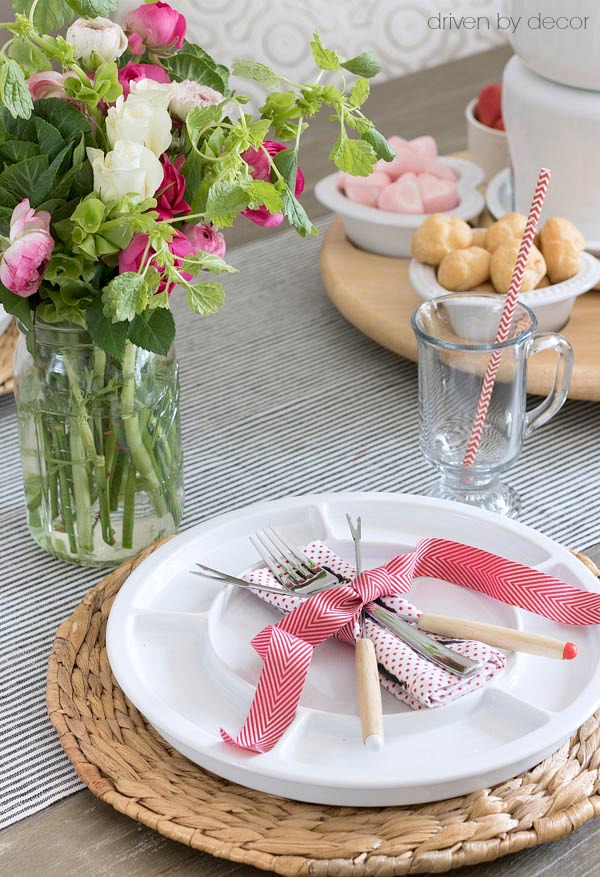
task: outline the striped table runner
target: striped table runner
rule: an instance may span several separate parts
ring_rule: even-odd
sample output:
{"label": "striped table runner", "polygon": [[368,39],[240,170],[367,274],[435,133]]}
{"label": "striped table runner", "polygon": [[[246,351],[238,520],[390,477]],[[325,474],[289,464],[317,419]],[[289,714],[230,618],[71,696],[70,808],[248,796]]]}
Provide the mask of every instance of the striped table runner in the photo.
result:
{"label": "striped table runner", "polygon": [[[274,236],[267,231],[262,241],[238,248],[229,255],[241,273],[228,279],[228,303],[221,313],[209,319],[190,318],[182,302],[175,305],[178,327],[178,352],[182,368],[182,421],[186,471],[186,526],[255,501],[316,491],[385,490],[422,493],[436,477],[418,455],[416,367],[364,338],[338,314],[324,293],[318,269],[319,239],[299,241],[291,231]],[[3,562],[0,580],[0,826],[8,825],[81,788],[45,715],[44,696],[46,664],[56,628],[102,575],[52,560],[34,545],[26,531],[13,397],[0,398],[0,528]],[[510,482],[523,496],[522,520],[573,549],[600,540],[600,405],[571,402],[555,421],[528,440],[522,461],[511,471]],[[321,423],[315,422],[314,410],[327,414]]]}

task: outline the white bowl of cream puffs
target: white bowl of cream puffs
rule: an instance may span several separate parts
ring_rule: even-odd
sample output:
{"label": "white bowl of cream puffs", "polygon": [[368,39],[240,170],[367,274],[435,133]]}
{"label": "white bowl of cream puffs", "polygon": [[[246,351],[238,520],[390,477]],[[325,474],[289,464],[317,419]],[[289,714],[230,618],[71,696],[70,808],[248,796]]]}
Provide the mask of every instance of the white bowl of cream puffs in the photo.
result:
{"label": "white bowl of cream puffs", "polygon": [[[413,258],[410,267],[410,280],[417,294],[425,300],[455,292],[476,291],[505,295],[508,291],[526,222],[526,215],[508,212],[487,229],[472,229],[460,217],[437,214],[428,217],[415,232],[411,246]],[[600,261],[584,250],[585,240],[574,224],[565,219],[557,217],[547,220],[537,234],[526,268],[519,300],[535,312],[539,329],[545,331],[558,331],[567,323],[576,298],[594,287],[600,280]]]}

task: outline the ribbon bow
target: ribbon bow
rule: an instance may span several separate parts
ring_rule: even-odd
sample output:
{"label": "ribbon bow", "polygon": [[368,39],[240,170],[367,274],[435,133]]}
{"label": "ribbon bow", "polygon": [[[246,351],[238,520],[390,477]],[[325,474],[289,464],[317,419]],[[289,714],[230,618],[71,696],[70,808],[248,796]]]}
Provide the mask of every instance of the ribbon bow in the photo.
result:
{"label": "ribbon bow", "polygon": [[448,581],[559,622],[574,624],[600,623],[600,595],[574,588],[547,574],[476,548],[438,538],[419,540],[414,552],[396,556],[381,567],[363,572],[346,585],[318,593],[304,601],[275,625],[268,625],[254,637],[251,644],[264,662],[254,698],[242,729],[235,739],[222,728],[220,732],[224,741],[253,752],[264,753],[273,748],[293,720],[303,689],[315,646],[332,636],[352,645],[355,641],[354,624],[362,608],[380,598],[408,593],[415,577],[431,577]]}

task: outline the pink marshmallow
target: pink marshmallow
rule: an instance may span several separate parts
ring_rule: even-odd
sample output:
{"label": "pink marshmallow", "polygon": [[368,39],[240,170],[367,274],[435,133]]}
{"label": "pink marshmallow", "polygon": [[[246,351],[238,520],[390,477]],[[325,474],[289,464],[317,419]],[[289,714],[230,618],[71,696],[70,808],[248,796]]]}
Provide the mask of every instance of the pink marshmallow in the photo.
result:
{"label": "pink marshmallow", "polygon": [[381,209],[397,213],[410,214],[420,214],[424,212],[424,207],[416,175],[412,173],[406,173],[395,182],[389,185],[381,191],[376,205]]}
{"label": "pink marshmallow", "polygon": [[422,200],[424,211],[426,213],[436,213],[451,210],[457,206],[459,201],[456,182],[439,178],[429,173],[423,173],[417,179],[417,184]]}
{"label": "pink marshmallow", "polygon": [[396,157],[390,162],[384,162],[381,168],[379,161],[376,166],[378,170],[384,170],[393,179],[397,179],[407,173],[417,174],[425,172],[425,166],[428,160],[411,148],[408,144],[397,142],[391,143],[391,141],[400,141],[402,138],[388,138],[390,143],[396,151]]}
{"label": "pink marshmallow", "polygon": [[434,138],[428,135],[423,135],[409,141],[408,145],[410,146],[420,154],[427,158],[436,158],[438,154],[437,144]]}
{"label": "pink marshmallow", "polygon": [[390,178],[387,174],[380,172],[374,172],[366,177],[357,177],[347,174],[344,183],[344,187],[345,193],[349,200],[366,206],[375,207],[377,204],[378,198],[382,190],[390,184]]}
{"label": "pink marshmallow", "polygon": [[432,175],[441,179],[456,182],[457,177],[448,164],[439,158],[427,158],[424,163],[423,172]]}

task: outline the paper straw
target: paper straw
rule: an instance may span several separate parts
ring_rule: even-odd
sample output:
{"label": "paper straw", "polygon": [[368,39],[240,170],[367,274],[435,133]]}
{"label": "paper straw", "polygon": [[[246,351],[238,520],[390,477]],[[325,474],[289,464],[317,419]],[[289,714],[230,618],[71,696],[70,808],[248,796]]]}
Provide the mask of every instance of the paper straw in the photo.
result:
{"label": "paper straw", "polygon": [[[505,342],[508,337],[525,270],[533,242],[549,183],[551,172],[543,167],[539,174],[525,229],[508,292],[505,301],[495,341],[496,344]],[[464,466],[472,466],[476,458],[494,386],[496,376],[502,356],[502,349],[496,349],[490,359],[484,378],[477,409],[463,462]]]}

